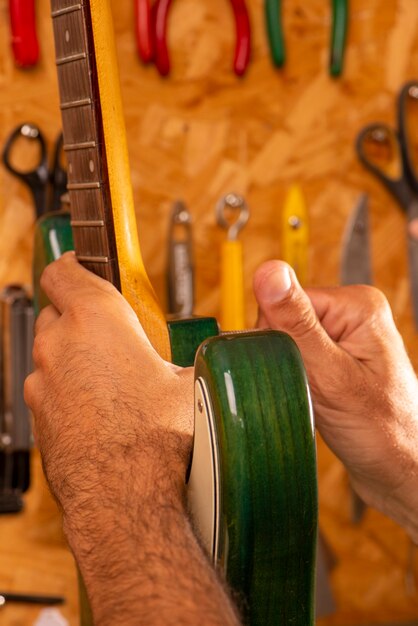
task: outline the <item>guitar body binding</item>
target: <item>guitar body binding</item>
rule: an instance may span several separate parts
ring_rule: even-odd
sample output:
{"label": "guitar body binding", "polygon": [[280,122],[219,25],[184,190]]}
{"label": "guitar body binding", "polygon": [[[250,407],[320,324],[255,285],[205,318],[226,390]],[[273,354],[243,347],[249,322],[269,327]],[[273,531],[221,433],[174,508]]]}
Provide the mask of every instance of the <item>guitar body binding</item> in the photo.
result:
{"label": "guitar body binding", "polygon": [[200,378],[195,381],[195,420],[193,454],[189,479],[187,487],[188,491],[187,496],[190,513],[199,537],[211,560],[215,562],[218,552],[220,501],[219,455],[216,440],[216,429],[215,420],[208,390],[204,378]]}

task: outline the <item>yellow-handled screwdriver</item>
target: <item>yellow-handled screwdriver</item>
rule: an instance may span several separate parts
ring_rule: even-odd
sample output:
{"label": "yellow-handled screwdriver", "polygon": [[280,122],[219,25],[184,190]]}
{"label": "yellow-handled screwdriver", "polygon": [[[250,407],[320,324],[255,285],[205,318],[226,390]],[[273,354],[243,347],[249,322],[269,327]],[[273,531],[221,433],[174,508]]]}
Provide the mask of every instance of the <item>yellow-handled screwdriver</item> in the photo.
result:
{"label": "yellow-handled screwdriver", "polygon": [[249,219],[249,211],[248,206],[244,198],[234,193],[229,193],[219,201],[216,208],[217,221],[220,226],[227,230],[227,239],[222,243],[221,260],[221,327],[223,331],[243,330],[245,326],[244,283],[243,270],[243,258],[242,243],[238,240],[238,235]]}
{"label": "yellow-handled screwdriver", "polygon": [[282,258],[294,269],[300,283],[302,285],[306,284],[308,277],[308,256],[309,234],[307,206],[301,189],[299,185],[294,184],[290,188],[286,197],[282,215]]}

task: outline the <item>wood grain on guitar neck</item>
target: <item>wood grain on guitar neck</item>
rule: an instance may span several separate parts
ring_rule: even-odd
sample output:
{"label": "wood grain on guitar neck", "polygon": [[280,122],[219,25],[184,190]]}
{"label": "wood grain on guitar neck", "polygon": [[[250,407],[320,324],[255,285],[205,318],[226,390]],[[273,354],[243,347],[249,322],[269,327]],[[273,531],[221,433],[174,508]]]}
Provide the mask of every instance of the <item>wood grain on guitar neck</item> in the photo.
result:
{"label": "wood grain on guitar neck", "polygon": [[110,9],[109,3],[99,0],[51,0],[65,149],[68,159],[68,175],[74,244],[79,260],[90,270],[113,283],[123,294],[136,313],[151,343],[163,358],[170,360],[171,352],[166,321],[144,267],[138,239],[126,139]]}
{"label": "wood grain on guitar neck", "polygon": [[71,201],[74,244],[79,261],[88,269],[111,282],[119,289],[121,288],[108,178],[106,155],[104,146],[102,121],[98,93],[97,74],[93,49],[90,10],[88,3],[71,0],[51,0],[56,52],[56,57],[65,143],[64,147],[68,162],[68,187]]}

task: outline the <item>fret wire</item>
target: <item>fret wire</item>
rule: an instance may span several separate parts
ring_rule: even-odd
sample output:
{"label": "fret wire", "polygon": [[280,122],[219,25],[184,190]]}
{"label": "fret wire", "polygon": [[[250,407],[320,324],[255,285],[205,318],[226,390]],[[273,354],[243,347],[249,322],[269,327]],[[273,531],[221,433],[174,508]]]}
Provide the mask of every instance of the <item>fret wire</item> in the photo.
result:
{"label": "fret wire", "polygon": [[63,110],[80,107],[92,105],[92,99],[90,98],[85,98],[87,99],[78,100],[62,103],[60,106],[61,110]]}
{"label": "fret wire", "polygon": [[96,189],[100,189],[101,185],[101,183],[97,181],[93,182],[79,183],[71,183],[67,185],[68,190],[72,190],[74,191],[81,190]]}
{"label": "fret wire", "polygon": [[72,5],[68,7],[65,7],[61,9],[58,9],[52,12],[51,13],[52,18],[55,18],[65,14],[77,11],[79,11],[83,8],[81,4],[75,4],[77,5]]}
{"label": "fret wire", "polygon": [[73,144],[65,144],[63,148],[65,152],[66,151],[72,151],[92,148],[96,148],[98,144],[94,141],[90,141],[92,142],[85,142]]}
{"label": "fret wire", "polygon": [[83,263],[96,263],[105,264],[109,263],[109,257],[103,256],[95,256],[81,255],[77,255],[78,262],[79,261]]}
{"label": "fret wire", "polygon": [[104,221],[102,220],[72,220],[71,222],[71,226],[74,227],[104,227],[105,225]]}
{"label": "fret wire", "polygon": [[87,56],[85,52],[80,53],[76,54],[66,57],[64,57],[57,59],[56,60],[56,65],[58,66],[73,62],[80,60],[86,59]]}

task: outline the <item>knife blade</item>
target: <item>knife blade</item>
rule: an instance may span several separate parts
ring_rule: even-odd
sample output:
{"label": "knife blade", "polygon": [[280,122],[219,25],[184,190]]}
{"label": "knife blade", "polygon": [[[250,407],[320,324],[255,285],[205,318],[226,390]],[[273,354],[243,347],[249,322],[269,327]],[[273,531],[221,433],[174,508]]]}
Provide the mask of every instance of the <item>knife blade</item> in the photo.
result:
{"label": "knife blade", "polygon": [[[364,193],[360,197],[358,202],[348,222],[344,236],[343,243],[343,249],[341,267],[341,284],[346,285],[365,284],[372,285],[371,251],[370,246],[369,213],[368,206],[368,195]],[[351,518],[354,523],[359,523],[362,519],[367,508],[364,502],[352,488],[351,490]]]}
{"label": "knife blade", "polygon": [[354,211],[347,225],[343,241],[343,250],[341,266],[341,282],[343,285],[364,284],[372,285],[372,276],[371,261],[368,198],[368,194],[362,194]]}

